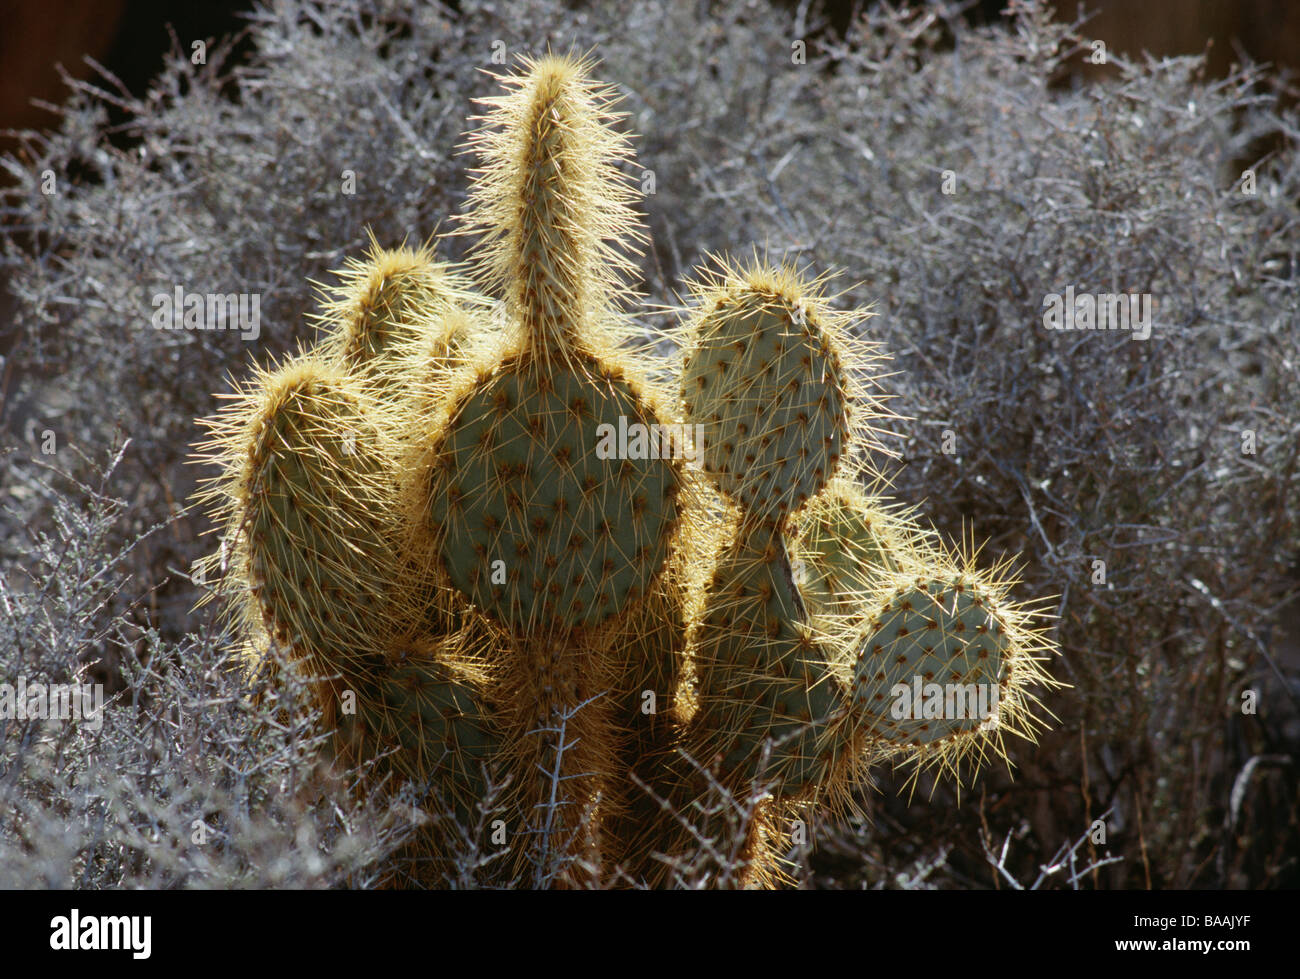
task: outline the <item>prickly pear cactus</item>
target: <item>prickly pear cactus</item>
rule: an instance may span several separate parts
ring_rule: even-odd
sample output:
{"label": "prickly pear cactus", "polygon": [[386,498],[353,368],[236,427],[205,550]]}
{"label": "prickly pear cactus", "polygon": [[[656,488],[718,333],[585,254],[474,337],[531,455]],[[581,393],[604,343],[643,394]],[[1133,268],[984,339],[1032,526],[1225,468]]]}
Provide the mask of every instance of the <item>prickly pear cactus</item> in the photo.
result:
{"label": "prickly pear cactus", "polygon": [[[369,785],[414,786],[420,805],[436,813],[405,852],[415,869],[388,882],[437,886],[455,872],[466,842],[486,856],[482,880],[530,887],[671,883],[673,867],[730,825],[701,802],[710,789],[763,799],[743,831],[733,883],[768,887],[789,877],[781,858],[789,821],[842,814],[879,761],[935,765],[961,779],[960,761],[1004,754],[1003,734],[1032,738],[1049,642],[1035,612],[1011,602],[1002,566],[987,574],[867,489],[878,426],[890,417],[873,391],[881,352],[856,336],[863,315],[833,310],[822,281],[759,258],[700,272],[677,344],[681,361],[668,370],[628,333],[632,251],[644,240],[621,167],[630,146],[614,129],[613,91],[591,80],[588,61],[547,55],[505,75],[468,141],[480,157],[461,231],[478,239],[468,270],[437,261],[432,247],[371,250],[345,268],[319,315],[320,342],[275,369],[257,372],[215,419],[200,458],[221,467],[200,498],[222,529],[219,570],[254,673],[305,672],[341,768],[363,766]],[[954,691],[981,709],[957,715]]]}
{"label": "prickly pear cactus", "polygon": [[810,616],[825,630],[840,629],[861,621],[868,611],[863,605],[886,574],[897,571],[909,552],[933,549],[932,537],[923,530],[910,512],[872,498],[860,483],[839,477],[797,514],[792,524],[790,546],[796,582]]}

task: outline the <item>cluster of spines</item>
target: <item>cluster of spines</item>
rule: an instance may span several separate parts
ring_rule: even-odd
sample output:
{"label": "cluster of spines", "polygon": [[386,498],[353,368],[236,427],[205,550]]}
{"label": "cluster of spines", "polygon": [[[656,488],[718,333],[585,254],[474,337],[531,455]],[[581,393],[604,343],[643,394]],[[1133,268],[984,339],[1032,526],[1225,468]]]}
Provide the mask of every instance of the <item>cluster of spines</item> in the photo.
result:
{"label": "cluster of spines", "polygon": [[573,350],[596,343],[603,351],[609,344],[600,334],[616,319],[624,299],[632,298],[626,281],[636,272],[628,253],[646,239],[634,209],[635,193],[617,167],[631,156],[630,143],[612,127],[623,115],[613,111],[614,89],[589,78],[590,61],[549,55],[535,60],[524,58],[520,72],[496,76],[508,92],[481,100],[488,110],[466,142],[480,157],[461,231],[478,237],[475,265],[486,293],[502,297],[509,317],[521,324],[533,353],[542,358],[566,358]]}

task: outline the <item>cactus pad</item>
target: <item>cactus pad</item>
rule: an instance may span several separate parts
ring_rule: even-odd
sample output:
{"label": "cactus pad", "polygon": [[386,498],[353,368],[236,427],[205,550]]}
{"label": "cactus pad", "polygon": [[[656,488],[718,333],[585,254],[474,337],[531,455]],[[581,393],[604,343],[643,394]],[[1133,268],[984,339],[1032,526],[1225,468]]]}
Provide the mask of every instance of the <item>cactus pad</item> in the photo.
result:
{"label": "cactus pad", "polygon": [[[827,674],[828,654],[806,621],[779,534],[766,538],[741,538],[722,556],[706,603],[696,650],[706,722],[698,726],[709,731],[705,757],[721,754],[724,768],[741,786],[756,777],[775,779],[783,796],[794,797],[813,784],[834,764],[834,747],[820,737],[841,713],[845,702]],[[767,738],[774,742],[766,770],[760,770],[761,751]]]}
{"label": "cactus pad", "polygon": [[463,316],[446,323],[448,316],[476,303],[476,299],[451,265],[435,261],[431,247],[383,249],[373,239],[364,260],[349,260],[340,274],[342,282],[317,318],[327,335],[323,348],[324,356],[345,370],[374,372],[382,378],[394,359],[419,347],[428,350],[430,342],[443,346],[448,357],[464,347],[468,338]]}
{"label": "cactus pad", "polygon": [[719,487],[756,515],[771,516],[788,513],[824,487],[841,456],[848,431],[847,388],[837,353],[822,328],[820,312],[791,275],[750,272],[741,286],[723,287],[707,297],[693,328],[683,369],[682,388],[688,418],[702,427],[704,467],[717,479]]}
{"label": "cactus pad", "polygon": [[[1009,658],[1011,635],[992,604],[974,582],[959,576],[948,579],[933,578],[898,588],[878,607],[869,631],[860,648],[855,672],[854,703],[867,709],[876,729],[891,739],[919,746],[997,723],[997,709],[1009,679]],[[915,679],[918,691],[940,691],[940,696],[911,701]],[[986,709],[983,716],[976,716],[975,693],[983,694],[978,705]],[[905,705],[907,717],[897,717]],[[942,691],[949,693],[945,704]]]}
{"label": "cactus pad", "polygon": [[261,378],[249,400],[254,409],[248,423],[246,460],[237,492],[250,591],[267,633],[279,643],[336,666],[381,650],[413,614],[406,588],[392,584],[399,576],[393,556],[396,535],[392,519],[396,477],[382,436],[367,413],[367,403],[356,383],[312,361],[301,361]]}
{"label": "cactus pad", "polygon": [[340,717],[340,736],[356,762],[390,752],[386,764],[401,778],[453,805],[459,821],[470,826],[476,803],[486,797],[485,766],[490,767],[500,755],[500,737],[484,704],[484,681],[475,671],[443,661],[437,648],[404,650],[386,658],[384,668],[358,682],[355,715]]}
{"label": "cactus pad", "polygon": [[608,369],[598,380],[557,366],[552,372],[507,369],[480,379],[459,401],[443,441],[436,449],[429,517],[442,532],[442,562],[453,583],[482,608],[519,632],[555,634],[602,624],[644,594],[665,563],[676,513],[678,469],[643,452],[618,452],[618,425],[649,431],[656,417],[628,381]]}
{"label": "cactus pad", "polygon": [[791,527],[790,553],[796,572],[796,583],[810,615],[823,629],[838,630],[854,628],[868,612],[878,588],[903,568],[932,567],[935,556],[940,553],[934,534],[921,528],[909,509],[888,505],[868,493],[855,482],[837,479],[798,514]]}

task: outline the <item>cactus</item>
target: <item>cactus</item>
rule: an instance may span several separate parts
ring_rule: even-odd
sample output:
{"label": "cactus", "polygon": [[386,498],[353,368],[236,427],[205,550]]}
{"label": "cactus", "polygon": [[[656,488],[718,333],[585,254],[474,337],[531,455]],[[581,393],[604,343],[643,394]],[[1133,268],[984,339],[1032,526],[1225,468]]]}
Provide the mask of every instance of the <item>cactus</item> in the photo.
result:
{"label": "cactus", "polygon": [[[222,468],[202,496],[224,532],[218,564],[255,671],[269,663],[305,669],[340,765],[366,765],[370,784],[414,784],[421,805],[441,812],[408,848],[419,870],[389,883],[437,884],[451,872],[460,833],[481,817],[491,783],[507,785],[495,798],[507,842],[471,841],[494,853],[493,882],[581,886],[669,880],[668,861],[724,830],[725,819],[701,804],[710,781],[739,796],[758,784],[769,794],[744,834],[740,883],[766,887],[789,877],[780,855],[786,821],[851,809],[873,763],[904,760],[957,773],[961,760],[1003,754],[1002,733],[1031,737],[1040,725],[1029,685],[1050,682],[1040,664],[1050,647],[1035,611],[1009,602],[1010,583],[948,552],[910,513],[887,506],[864,487],[886,412],[873,388],[881,353],[854,334],[864,315],[835,311],[821,281],[760,258],[703,271],[693,289],[673,390],[628,328],[632,252],[643,240],[620,167],[631,151],[615,129],[612,90],[591,80],[586,60],[546,55],[505,76],[468,142],[480,158],[460,232],[477,239],[468,271],[436,260],[432,248],[371,249],[346,267],[318,317],[320,343],[237,391],[200,457]],[[994,718],[896,717],[889,698],[911,677],[991,685],[999,697]]]}
{"label": "cactus", "polygon": [[205,497],[229,531],[222,555],[248,587],[236,609],[247,631],[259,626],[298,660],[322,669],[344,664],[359,667],[415,622],[418,602],[394,556],[401,532],[392,509],[397,477],[392,446],[365,386],[315,359],[301,357],[256,377],[213,425],[212,451],[227,461],[227,475]]}
{"label": "cactus", "polygon": [[345,371],[364,374],[381,384],[392,383],[395,388],[408,377],[411,366],[443,363],[449,370],[469,359],[469,346],[487,327],[473,322],[468,312],[480,301],[453,268],[436,260],[430,247],[383,249],[372,237],[370,250],[362,261],[351,260],[339,274],[341,282],[336,295],[324,303],[318,321],[325,335],[320,356]]}
{"label": "cactus", "polygon": [[790,550],[800,594],[813,621],[826,630],[847,628],[863,620],[868,610],[865,605],[885,575],[898,570],[908,551],[932,552],[938,542],[921,528],[911,511],[886,505],[856,481],[836,478],[796,515],[791,527]]}

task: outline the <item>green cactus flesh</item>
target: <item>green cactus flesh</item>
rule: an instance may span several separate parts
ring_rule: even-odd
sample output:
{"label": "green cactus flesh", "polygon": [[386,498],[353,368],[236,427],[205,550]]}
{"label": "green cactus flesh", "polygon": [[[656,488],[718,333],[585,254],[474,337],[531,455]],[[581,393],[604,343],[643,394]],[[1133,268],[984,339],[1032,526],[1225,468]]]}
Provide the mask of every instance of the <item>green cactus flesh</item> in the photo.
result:
{"label": "green cactus flesh", "polygon": [[[794,587],[781,537],[740,539],[721,559],[699,630],[697,652],[701,681],[702,723],[696,726],[706,732],[704,757],[722,754],[724,770],[742,785],[757,777],[773,779],[784,796],[797,796],[823,776],[835,760],[835,742],[827,740],[827,732],[845,708],[840,691],[827,674],[827,652],[807,625],[800,600]],[[774,741],[765,771],[760,769],[761,751],[767,738]]]}
{"label": "green cactus flesh", "polygon": [[1013,636],[978,583],[961,574],[923,579],[896,587],[877,608],[861,643],[854,669],[853,702],[869,732],[894,743],[925,747],[956,736],[968,735],[997,723],[999,701],[1005,698]]}
{"label": "green cactus flesh", "polygon": [[282,645],[300,649],[335,667],[381,649],[386,629],[398,630],[392,531],[386,523],[393,501],[393,475],[358,393],[348,380],[312,364],[294,365],[268,383],[265,410],[258,421],[248,451],[245,514],[251,591],[261,610],[266,631]]}
{"label": "green cactus flesh", "polygon": [[480,159],[470,190],[464,230],[483,232],[472,260],[486,292],[502,297],[512,323],[517,322],[535,350],[544,355],[596,340],[611,327],[614,318],[608,315],[628,293],[624,280],[638,274],[625,250],[645,237],[632,206],[636,194],[620,167],[630,156],[630,143],[611,123],[621,116],[611,110],[616,90],[590,79],[586,60],[549,55],[535,60],[524,58],[525,72],[497,76],[507,92],[484,100],[488,110],[468,140]]}
{"label": "green cactus flesh", "polygon": [[387,661],[384,669],[358,683],[356,715],[342,717],[339,733],[359,761],[388,752],[388,765],[402,780],[408,780],[438,797],[437,801],[450,804],[462,825],[471,825],[475,804],[486,797],[485,766],[491,766],[500,757],[501,740],[483,703],[482,684],[471,675],[429,655],[405,655]]}
{"label": "green cactus flesh", "polygon": [[616,442],[620,424],[644,431],[652,428],[656,416],[622,377],[574,355],[581,372],[556,363],[547,370],[507,368],[482,380],[460,401],[436,456],[435,485],[429,492],[432,525],[443,528],[442,561],[452,581],[478,605],[521,633],[557,634],[606,622],[644,594],[663,566],[676,517],[677,471],[665,462],[631,450],[618,459]]}
{"label": "green cactus flesh", "polygon": [[687,416],[702,429],[704,466],[721,488],[754,514],[775,517],[793,510],[825,486],[840,457],[848,430],[845,387],[838,359],[810,312],[781,293],[760,291],[748,286],[722,293],[698,320],[683,368],[682,387]]}

